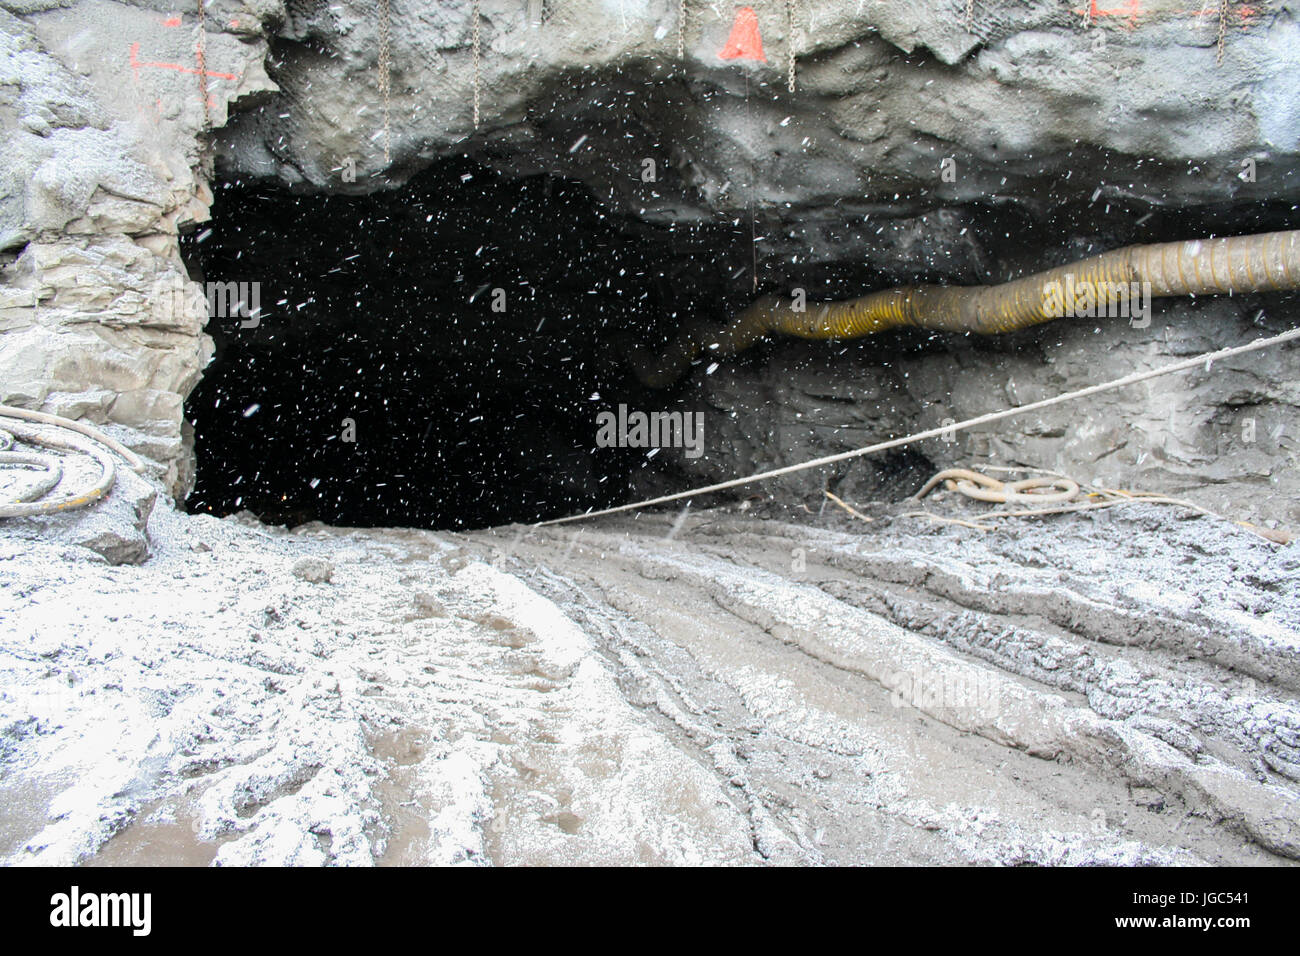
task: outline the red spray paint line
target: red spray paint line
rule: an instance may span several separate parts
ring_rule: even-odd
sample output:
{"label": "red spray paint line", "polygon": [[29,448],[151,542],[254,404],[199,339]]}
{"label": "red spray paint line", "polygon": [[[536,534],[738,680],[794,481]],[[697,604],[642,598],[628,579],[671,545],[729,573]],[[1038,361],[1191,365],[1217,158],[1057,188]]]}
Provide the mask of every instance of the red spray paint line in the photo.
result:
{"label": "red spray paint line", "polygon": [[[1090,20],[1094,23],[1099,17],[1128,18],[1130,27],[1136,27],[1142,14],[1140,0],[1128,0],[1126,7],[1113,9],[1103,9],[1099,7],[1097,0],[1090,0],[1088,13]],[[1082,9],[1074,12],[1083,13]]]}
{"label": "red spray paint line", "polygon": [[[1140,0],[1124,0],[1127,6],[1110,9],[1104,9],[1099,6],[1098,0],[1089,0],[1087,10],[1081,6],[1073,8],[1071,12],[1081,16],[1085,14],[1094,22],[1101,18],[1128,18],[1131,27],[1137,27],[1143,15]],[[1207,5],[1197,9],[1185,9],[1159,12],[1161,17],[1173,17],[1178,16],[1198,19],[1209,18],[1217,19],[1222,15],[1216,4],[1213,8]],[[1244,28],[1255,21],[1259,13],[1258,7],[1244,4],[1230,7],[1228,13],[1229,19],[1236,18]]]}
{"label": "red spray paint line", "polygon": [[738,11],[728,41],[718,55],[722,59],[750,59],[767,63],[763,50],[756,13],[751,7],[745,6]]}
{"label": "red spray paint line", "polygon": [[133,42],[130,49],[130,67],[137,71],[141,68],[167,69],[192,74],[199,74],[208,77],[230,80],[235,80],[239,79],[238,74],[219,72],[187,66],[178,63],[164,62],[143,62],[138,59],[140,46],[140,42]]}

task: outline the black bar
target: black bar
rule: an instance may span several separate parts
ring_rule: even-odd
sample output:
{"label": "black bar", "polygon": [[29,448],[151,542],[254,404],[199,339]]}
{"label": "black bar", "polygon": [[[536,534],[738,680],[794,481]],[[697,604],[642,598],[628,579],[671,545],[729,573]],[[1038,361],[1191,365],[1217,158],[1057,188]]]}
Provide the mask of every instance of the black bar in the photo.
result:
{"label": "black bar", "polygon": [[[385,937],[425,939],[439,948],[465,932],[488,939],[517,931],[543,942],[554,934],[595,944],[633,937],[687,939],[764,937],[776,927],[804,934],[809,942],[844,928],[862,940],[904,937],[928,944],[945,940],[1185,940],[1189,934],[1229,944],[1259,930],[1280,935],[1293,924],[1300,869],[1284,867],[1249,869],[874,869],[803,871],[554,871],[290,870],[0,869],[0,912],[8,938],[111,937],[128,944],[146,940],[208,945],[231,942],[341,945],[350,940],[376,945]],[[129,911],[116,896],[103,912],[120,906],[122,926],[51,925],[69,914],[73,885],[86,918],[99,911],[102,894],[148,894],[148,935],[142,934],[143,895]]]}

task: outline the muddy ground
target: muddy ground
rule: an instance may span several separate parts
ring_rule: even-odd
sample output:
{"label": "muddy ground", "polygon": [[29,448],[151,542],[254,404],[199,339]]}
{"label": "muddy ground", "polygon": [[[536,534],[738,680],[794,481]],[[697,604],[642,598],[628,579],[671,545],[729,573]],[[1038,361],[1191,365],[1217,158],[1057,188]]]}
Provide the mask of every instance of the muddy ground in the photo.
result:
{"label": "muddy ground", "polygon": [[[112,566],[90,550],[0,528],[0,859],[12,863],[367,864],[471,863],[868,864],[1291,864],[1300,852],[1300,544],[1278,545],[1226,521],[1152,504],[1026,521],[990,533],[901,515],[902,507],[867,508],[868,523],[837,510],[769,512],[734,505],[546,528],[511,527],[463,535],[409,530],[283,529],[154,509],[145,564]],[[929,506],[952,516],[983,506],[949,499]]]}

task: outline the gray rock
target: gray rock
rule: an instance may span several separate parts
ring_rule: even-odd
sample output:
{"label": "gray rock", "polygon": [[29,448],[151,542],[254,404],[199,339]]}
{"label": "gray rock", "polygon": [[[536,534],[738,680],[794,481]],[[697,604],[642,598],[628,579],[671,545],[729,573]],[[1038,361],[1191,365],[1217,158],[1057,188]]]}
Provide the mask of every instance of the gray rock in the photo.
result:
{"label": "gray rock", "polygon": [[150,547],[147,526],[159,493],[158,485],[119,465],[113,488],[104,499],[84,509],[46,516],[0,520],[0,530],[19,538],[72,545],[95,552],[111,565],[140,564],[149,559]]}
{"label": "gray rock", "polygon": [[[62,414],[66,408],[96,424],[110,422],[129,427],[136,451],[160,463],[164,488],[173,495],[185,495],[192,480],[191,447],[183,431],[182,404],[212,353],[212,342],[203,332],[207,309],[178,256],[177,230],[207,218],[212,193],[200,177],[199,135],[206,121],[193,74],[143,64],[182,62],[193,57],[193,29],[164,29],[159,24],[170,6],[100,0],[7,0],[0,10],[0,232],[0,400]],[[262,66],[267,44],[228,25],[241,16],[232,4],[230,16],[211,8],[207,41],[208,63],[241,78],[238,82],[211,77],[209,117],[218,125],[225,122],[227,104],[274,88]],[[244,23],[261,22],[243,12]]]}
{"label": "gray rock", "polygon": [[[1231,24],[1222,64],[1216,63],[1217,18],[1195,22],[1154,12],[1131,30],[1104,16],[1086,24],[1062,5],[1000,0],[979,4],[968,30],[963,5],[952,0],[889,0],[867,4],[800,0],[792,34],[786,26],[786,0],[755,0],[768,62],[721,60],[733,11],[687,10],[684,64],[677,60],[677,4],[666,0],[565,0],[550,7],[539,25],[516,0],[481,0],[481,124],[474,129],[470,1],[452,0],[427,9],[393,9],[389,163],[384,159],[378,50],[380,18],[334,4],[295,9],[282,27],[276,100],[236,116],[218,135],[219,160],[232,173],[274,177],[296,188],[360,193],[401,184],[442,153],[465,151],[512,173],[546,172],[586,182],[613,206],[654,221],[702,222],[745,214],[751,197],[768,224],[761,253],[772,270],[790,256],[903,270],[916,253],[907,240],[918,224],[933,233],[935,211],[993,197],[1039,221],[1052,206],[1140,199],[1156,206],[1296,196],[1300,138],[1292,77],[1300,59],[1300,26],[1293,17],[1253,16]],[[926,270],[953,274],[939,249],[923,256]],[[1248,183],[1236,176],[1247,157],[1267,173]],[[796,53],[797,92],[786,90],[787,55]],[[660,174],[652,185],[640,177],[644,159],[654,159]],[[1188,75],[1196,75],[1202,96],[1187,97]],[[956,163],[950,182],[939,175],[945,157]],[[343,179],[350,160],[356,180]]]}
{"label": "gray rock", "polygon": [[325,559],[313,557],[299,559],[293,566],[292,571],[294,576],[300,580],[310,583],[329,583],[332,579],[334,568],[333,564]]}
{"label": "gray rock", "polygon": [[435,596],[427,591],[417,590],[412,595],[412,608],[407,615],[407,620],[414,620],[430,618],[443,618],[448,616],[448,612],[442,602]]}

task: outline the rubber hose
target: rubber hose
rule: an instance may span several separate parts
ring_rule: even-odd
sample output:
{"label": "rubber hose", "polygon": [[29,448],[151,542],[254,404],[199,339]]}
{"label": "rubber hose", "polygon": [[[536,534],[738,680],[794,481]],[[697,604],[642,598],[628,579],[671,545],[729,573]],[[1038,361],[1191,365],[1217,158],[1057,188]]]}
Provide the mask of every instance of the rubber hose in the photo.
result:
{"label": "rubber hose", "polygon": [[50,501],[18,502],[0,502],[0,517],[25,517],[45,515],[81,508],[105,496],[113,486],[116,475],[116,466],[110,455],[96,448],[83,446],[70,441],[5,423],[5,429],[24,441],[55,449],[79,453],[93,457],[99,466],[99,476],[88,489],[79,493]]}
{"label": "rubber hose", "polygon": [[50,456],[7,451],[0,451],[0,467],[5,468],[16,466],[40,468],[46,473],[38,477],[29,487],[13,498],[14,503],[25,503],[41,498],[60,483],[64,471],[61,464],[56,458]]}
{"label": "rubber hose", "polygon": [[48,413],[41,412],[0,404],[0,416],[12,417],[72,430],[91,438],[123,457],[135,472],[144,473],[146,467],[144,462],[133,452],[122,444],[94,427],[83,422]]}
{"label": "rubber hose", "polygon": [[990,335],[1022,329],[1084,310],[1086,289],[1096,302],[1098,292],[1107,292],[1107,307],[1115,314],[1116,290],[1130,291],[1137,282],[1150,297],[1255,292],[1300,288],[1300,229],[1249,236],[1130,246],[999,285],[967,287],[929,285],[900,287],[841,302],[811,304],[800,312],[789,299],[765,296],[740,313],[724,329],[712,331],[697,327],[685,328],[659,357],[651,357],[643,350],[631,351],[632,369],[643,384],[655,389],[676,383],[702,353],[725,357],[745,350],[771,334],[818,340],[848,340],[899,327]]}

